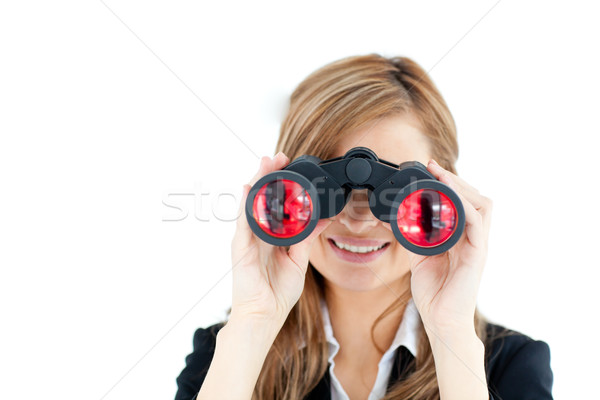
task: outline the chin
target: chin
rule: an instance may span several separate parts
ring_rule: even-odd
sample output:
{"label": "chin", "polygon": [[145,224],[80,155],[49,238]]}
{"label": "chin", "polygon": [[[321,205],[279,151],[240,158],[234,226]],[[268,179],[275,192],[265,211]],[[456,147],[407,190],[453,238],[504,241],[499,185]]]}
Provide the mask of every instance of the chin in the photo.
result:
{"label": "chin", "polygon": [[314,265],[315,269],[326,279],[326,285],[334,285],[339,288],[347,290],[360,292],[373,290],[389,284],[388,279],[380,273],[376,271],[374,272],[375,269],[372,265],[371,267],[350,265],[343,265],[335,261],[325,262],[328,266],[325,270]]}
{"label": "chin", "polygon": [[360,280],[354,280],[346,278],[337,282],[329,282],[329,284],[334,284],[338,287],[345,290],[359,292],[365,292],[375,290],[385,285],[376,278],[377,282],[372,281]]}

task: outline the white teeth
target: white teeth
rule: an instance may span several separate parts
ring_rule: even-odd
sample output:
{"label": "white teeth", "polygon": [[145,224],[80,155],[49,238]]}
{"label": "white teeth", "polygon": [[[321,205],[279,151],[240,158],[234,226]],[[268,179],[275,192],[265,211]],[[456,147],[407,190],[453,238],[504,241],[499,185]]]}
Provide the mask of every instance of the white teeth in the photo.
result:
{"label": "white teeth", "polygon": [[366,246],[353,246],[341,243],[341,244],[338,243],[334,241],[332,242],[339,248],[347,250],[356,253],[366,253],[378,250],[385,246],[385,244],[377,247],[370,246],[364,247]]}

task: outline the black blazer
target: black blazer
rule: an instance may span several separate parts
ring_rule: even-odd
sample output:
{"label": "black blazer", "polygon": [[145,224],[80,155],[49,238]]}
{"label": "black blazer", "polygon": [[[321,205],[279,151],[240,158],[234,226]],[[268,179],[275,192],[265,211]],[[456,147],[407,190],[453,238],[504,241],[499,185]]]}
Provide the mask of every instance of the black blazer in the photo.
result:
{"label": "black blazer", "polygon": [[[519,332],[508,330],[511,335],[491,340],[485,347],[485,370],[491,400],[552,400],[553,375],[550,365],[550,348],[544,341],[535,340]],[[217,332],[225,325],[221,322],[206,328],[198,328],[193,337],[193,352],[186,357],[186,366],[176,379],[178,390],[174,400],[195,400],[206,375],[214,354]],[[396,352],[394,364],[388,384],[388,388],[404,374],[410,374],[413,364],[409,364],[413,357],[406,347],[400,346]],[[330,392],[329,369],[318,384],[304,400],[330,400]],[[488,323],[487,328],[489,335],[505,330],[503,326]]]}

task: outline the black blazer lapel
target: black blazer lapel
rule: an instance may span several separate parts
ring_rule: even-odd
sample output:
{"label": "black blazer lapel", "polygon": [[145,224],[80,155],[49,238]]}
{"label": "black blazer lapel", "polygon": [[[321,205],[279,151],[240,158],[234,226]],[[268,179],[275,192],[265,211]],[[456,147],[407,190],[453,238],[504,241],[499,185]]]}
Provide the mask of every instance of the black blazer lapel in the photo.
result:
{"label": "black blazer lapel", "polygon": [[412,354],[405,346],[401,345],[395,352],[395,358],[386,390],[386,393],[390,389],[392,385],[398,381],[404,379],[408,375],[414,371],[414,363],[410,362],[414,360],[414,356]]}
{"label": "black blazer lapel", "polygon": [[304,400],[331,400],[331,391],[330,382],[329,369],[331,364],[329,362],[326,372],[317,385],[305,398]]}

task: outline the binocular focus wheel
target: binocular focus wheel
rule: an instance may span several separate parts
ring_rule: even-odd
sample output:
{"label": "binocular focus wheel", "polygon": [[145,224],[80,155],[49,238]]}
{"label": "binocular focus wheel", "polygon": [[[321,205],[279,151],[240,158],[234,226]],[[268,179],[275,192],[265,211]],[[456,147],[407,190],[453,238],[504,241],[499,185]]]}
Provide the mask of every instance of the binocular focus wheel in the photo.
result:
{"label": "binocular focus wheel", "polygon": [[319,221],[320,209],[317,191],[314,185],[302,175],[292,171],[282,170],[268,174],[260,179],[253,187],[248,195],[246,203],[246,217],[253,232],[262,240],[270,244],[280,246],[288,246],[299,242],[306,238],[314,229]]}
{"label": "binocular focus wheel", "polygon": [[393,205],[391,226],[396,239],[406,248],[410,251],[422,255],[434,255],[442,253],[451,248],[460,238],[464,229],[465,219],[464,209],[460,200],[454,191],[439,181],[431,180],[421,180],[408,185],[396,195]]}

